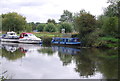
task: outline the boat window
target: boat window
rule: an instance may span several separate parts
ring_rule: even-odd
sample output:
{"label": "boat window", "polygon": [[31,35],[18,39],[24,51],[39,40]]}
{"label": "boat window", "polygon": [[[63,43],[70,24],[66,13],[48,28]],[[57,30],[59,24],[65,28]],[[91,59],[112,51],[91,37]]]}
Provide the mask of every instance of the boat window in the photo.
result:
{"label": "boat window", "polygon": [[73,40],[72,39],[68,39],[68,42],[73,42]]}
{"label": "boat window", "polygon": [[55,39],[56,42],[60,41],[58,40],[60,39]]}
{"label": "boat window", "polygon": [[80,40],[78,39],[74,39],[74,42],[78,42]]}
{"label": "boat window", "polygon": [[60,39],[61,42],[64,40]]}
{"label": "boat window", "polygon": [[25,37],[29,35],[25,34],[24,34]]}
{"label": "boat window", "polygon": [[66,39],[66,42],[68,42],[68,39]]}
{"label": "boat window", "polygon": [[15,33],[10,33],[10,35],[15,35]]}
{"label": "boat window", "polygon": [[35,35],[31,34],[27,34],[30,36],[35,37]]}

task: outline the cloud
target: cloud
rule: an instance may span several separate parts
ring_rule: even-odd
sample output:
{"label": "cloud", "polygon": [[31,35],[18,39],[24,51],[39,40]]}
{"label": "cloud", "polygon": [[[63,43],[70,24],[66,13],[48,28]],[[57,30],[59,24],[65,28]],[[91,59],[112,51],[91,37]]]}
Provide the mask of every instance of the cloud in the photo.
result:
{"label": "cloud", "polygon": [[57,21],[58,21],[63,12],[63,10],[68,10],[74,13],[77,12],[78,12],[82,9],[84,9],[94,15],[99,15],[103,13],[103,8],[106,7],[107,7],[107,0],[28,0],[30,1],[26,0],[0,0],[1,7],[0,8],[0,14],[10,12],[16,12],[25,16],[26,17],[28,22],[32,22],[30,21],[37,22],[46,22],[48,18],[55,19]]}

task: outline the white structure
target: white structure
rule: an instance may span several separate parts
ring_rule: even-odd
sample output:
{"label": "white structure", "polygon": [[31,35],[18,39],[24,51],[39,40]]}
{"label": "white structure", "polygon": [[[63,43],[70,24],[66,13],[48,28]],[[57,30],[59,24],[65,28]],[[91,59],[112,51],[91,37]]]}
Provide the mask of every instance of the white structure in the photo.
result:
{"label": "white structure", "polygon": [[61,29],[61,32],[64,33],[65,33],[65,29]]}

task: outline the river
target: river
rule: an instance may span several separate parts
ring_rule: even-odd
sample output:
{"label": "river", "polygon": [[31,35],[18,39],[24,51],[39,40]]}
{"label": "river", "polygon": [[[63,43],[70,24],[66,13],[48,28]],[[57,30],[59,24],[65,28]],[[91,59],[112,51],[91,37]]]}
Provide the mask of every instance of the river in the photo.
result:
{"label": "river", "polygon": [[5,43],[0,44],[0,51],[1,49],[0,59],[2,70],[3,76],[8,78],[9,79],[117,79],[118,77],[118,54],[117,50],[111,49],[100,49],[92,48],[82,49],[84,48],[79,49],[71,47],[56,46],[51,45],[47,46],[36,44],[29,44],[11,43],[7,43],[3,42]]}

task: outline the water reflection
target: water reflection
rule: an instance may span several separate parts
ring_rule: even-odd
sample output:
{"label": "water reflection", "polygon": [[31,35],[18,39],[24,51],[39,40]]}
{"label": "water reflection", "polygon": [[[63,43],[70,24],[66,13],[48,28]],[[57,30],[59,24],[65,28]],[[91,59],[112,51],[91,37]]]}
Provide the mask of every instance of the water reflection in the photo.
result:
{"label": "water reflection", "polygon": [[103,73],[102,74],[104,79],[116,79],[118,76],[117,71],[118,73],[118,63],[117,50],[113,50],[111,51],[113,52],[109,52],[112,50],[108,50],[106,52],[106,50],[90,49],[83,49],[80,55],[78,56],[74,56],[76,65],[76,69],[75,67],[76,72],[79,72],[81,77],[82,76],[88,77],[92,76],[97,72]]}
{"label": "water reflection", "polygon": [[10,43],[2,42],[0,48],[1,46],[2,52],[1,56],[7,58],[9,60],[16,60],[25,56],[26,52],[27,53],[33,52],[39,49],[40,47],[40,45],[35,45],[37,44],[33,45],[35,44],[24,44],[14,43]]}
{"label": "water reflection", "polygon": [[62,54],[68,54],[72,55],[77,54],[80,52],[80,49],[73,48],[60,46],[52,46],[52,50],[55,51],[57,51]]}
{"label": "water reflection", "polygon": [[[69,75],[65,75],[61,77],[57,77],[60,79],[60,78],[62,79],[66,77],[67,77],[68,79],[72,77],[71,76],[76,76],[74,78],[79,76],[79,78],[83,78],[92,79],[90,78],[99,79],[117,79],[118,77],[118,54],[117,50],[107,49],[108,50],[98,49],[79,49],[67,47],[57,46],[45,47],[35,44],[27,44],[9,43],[3,43],[5,44],[1,44],[2,53],[1,57],[5,57],[8,60],[14,60],[14,61],[20,58],[28,59],[31,60],[31,61],[28,65],[31,63],[32,67],[30,68],[34,71],[35,70],[41,71],[42,68],[46,69],[42,74],[50,72],[50,74],[60,75],[63,74],[71,74],[71,75],[70,77]],[[26,55],[28,55],[31,54],[31,57],[27,57]],[[51,75],[49,75],[49,78],[54,77]],[[36,74],[36,71],[32,73],[35,74]],[[31,58],[34,56],[36,58]],[[39,67],[39,69],[35,69],[38,67]],[[60,65],[61,63],[62,61],[62,65]],[[73,71],[69,71],[69,69],[71,70]],[[76,65],[75,66],[75,67],[72,66]],[[49,71],[49,68],[52,68],[50,69]],[[51,69],[53,70],[51,71],[50,71]],[[72,72],[72,74],[71,73],[68,72]],[[44,77],[45,79],[47,78],[45,77]],[[55,68],[52,67],[54,66]],[[33,60],[37,60],[35,61]],[[35,62],[31,62],[33,61]],[[28,70],[27,68],[26,70]],[[48,74],[44,74],[46,75]],[[30,76],[29,78],[31,78]],[[40,60],[42,61],[39,61]],[[71,66],[73,67],[70,67]],[[57,69],[58,68],[60,69]]]}

